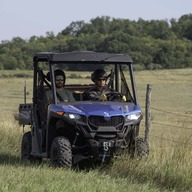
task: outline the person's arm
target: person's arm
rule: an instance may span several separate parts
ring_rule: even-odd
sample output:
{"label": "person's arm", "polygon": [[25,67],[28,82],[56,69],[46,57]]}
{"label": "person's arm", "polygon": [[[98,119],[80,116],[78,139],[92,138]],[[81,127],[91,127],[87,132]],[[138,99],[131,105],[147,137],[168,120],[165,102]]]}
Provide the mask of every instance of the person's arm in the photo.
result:
{"label": "person's arm", "polygon": [[48,106],[53,100],[53,95],[51,90],[46,91],[46,95],[45,93],[46,97],[45,99],[47,104]]}
{"label": "person's arm", "polygon": [[91,100],[95,101],[99,100],[99,94],[93,89],[95,88],[91,88],[91,89],[84,92],[83,95],[83,100]]}
{"label": "person's arm", "polygon": [[70,102],[74,102],[75,100],[75,99],[72,92],[68,91],[69,95],[69,100]]}
{"label": "person's arm", "polygon": [[88,93],[87,96],[87,100],[99,101],[97,100],[99,100],[99,96],[97,92],[96,91],[92,91]]}

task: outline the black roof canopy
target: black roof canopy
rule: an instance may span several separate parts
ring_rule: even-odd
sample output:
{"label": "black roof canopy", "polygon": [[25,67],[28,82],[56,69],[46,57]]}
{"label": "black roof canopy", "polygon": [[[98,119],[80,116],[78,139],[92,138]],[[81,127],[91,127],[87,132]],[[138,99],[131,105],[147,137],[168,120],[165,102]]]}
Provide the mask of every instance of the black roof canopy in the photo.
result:
{"label": "black roof canopy", "polygon": [[76,51],[74,52],[57,53],[49,52],[41,52],[35,53],[33,60],[35,62],[40,61],[44,62],[57,63],[99,63],[105,64],[106,63],[110,64],[115,63],[124,63],[126,64],[131,63],[133,62],[131,57],[127,54],[120,54],[108,53],[100,52],[82,51]]}

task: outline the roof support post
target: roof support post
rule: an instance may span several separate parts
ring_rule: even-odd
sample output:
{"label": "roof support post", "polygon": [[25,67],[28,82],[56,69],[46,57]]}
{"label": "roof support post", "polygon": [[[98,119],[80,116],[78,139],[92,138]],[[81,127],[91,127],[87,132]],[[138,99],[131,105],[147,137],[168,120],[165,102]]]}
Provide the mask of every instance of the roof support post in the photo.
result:
{"label": "roof support post", "polygon": [[133,96],[134,100],[136,105],[138,105],[138,101],[136,91],[136,87],[133,73],[133,69],[132,64],[129,64],[130,76],[132,88]]}

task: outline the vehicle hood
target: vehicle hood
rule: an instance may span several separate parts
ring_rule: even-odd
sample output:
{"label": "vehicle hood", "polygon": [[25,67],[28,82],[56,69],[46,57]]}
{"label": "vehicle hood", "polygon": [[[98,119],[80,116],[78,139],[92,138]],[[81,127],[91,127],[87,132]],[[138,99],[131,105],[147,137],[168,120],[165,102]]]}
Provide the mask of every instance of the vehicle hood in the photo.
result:
{"label": "vehicle hood", "polygon": [[141,109],[139,105],[135,105],[134,103],[120,102],[72,102],[70,103],[53,105],[55,104],[50,105],[51,111],[63,111],[68,113],[72,113],[89,116],[92,115],[105,116],[105,115],[109,116],[120,115],[125,115],[141,112]]}

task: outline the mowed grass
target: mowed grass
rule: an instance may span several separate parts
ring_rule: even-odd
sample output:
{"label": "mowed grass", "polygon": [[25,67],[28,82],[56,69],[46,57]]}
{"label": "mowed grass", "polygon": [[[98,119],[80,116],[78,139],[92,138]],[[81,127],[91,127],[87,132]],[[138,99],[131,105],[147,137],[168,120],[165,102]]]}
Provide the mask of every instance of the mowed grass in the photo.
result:
{"label": "mowed grass", "polygon": [[[40,165],[33,165],[25,164],[20,161],[20,147],[23,130],[14,119],[13,114],[17,111],[19,103],[23,103],[24,99],[23,94],[24,81],[26,81],[27,87],[27,102],[31,102],[32,94],[32,78],[18,78],[12,77],[0,78],[0,86],[1,90],[0,95],[0,164],[0,191],[89,191],[147,191],[192,191],[192,185],[191,181],[192,175],[192,138],[192,69],[182,69],[178,70],[146,71],[135,72],[135,78],[137,85],[138,100],[142,107],[145,118],[145,107],[146,88],[147,84],[152,84],[151,103],[151,122],[149,139],[150,149],[150,157],[146,160],[130,159],[126,155],[118,159],[114,159],[113,164],[108,167],[98,167],[93,170],[72,170],[54,169],[49,165],[49,161],[45,161]],[[88,73],[76,72],[77,75],[81,75],[82,79],[67,79],[67,84],[71,83],[82,83],[91,82],[87,77],[91,75]],[[141,126],[141,135],[144,136],[145,121],[144,117]],[[0,71],[0,74],[14,74],[14,71]],[[75,72],[67,72],[68,77]],[[33,74],[28,71],[27,74]]]}

